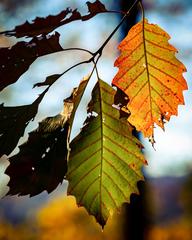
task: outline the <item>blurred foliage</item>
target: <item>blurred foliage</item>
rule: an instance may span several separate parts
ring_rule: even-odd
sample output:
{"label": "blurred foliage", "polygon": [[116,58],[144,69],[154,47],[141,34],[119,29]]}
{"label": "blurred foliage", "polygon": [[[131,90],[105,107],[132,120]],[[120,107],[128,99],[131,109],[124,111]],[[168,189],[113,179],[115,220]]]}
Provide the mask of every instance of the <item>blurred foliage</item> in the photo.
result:
{"label": "blurred foliage", "polygon": [[183,204],[184,208],[184,213],[186,218],[190,221],[192,220],[192,206],[191,202],[192,196],[192,173],[190,173],[185,182],[181,193],[181,200]]}
{"label": "blurred foliage", "polygon": [[40,232],[40,236],[39,240],[51,240],[54,235],[54,240],[68,240],[72,239],[81,240],[103,240],[101,239],[110,240],[122,240],[122,233],[120,228],[121,224],[120,215],[109,219],[108,225],[107,225],[102,233],[101,227],[97,224],[93,217],[90,217],[84,208],[78,208],[75,202],[75,198],[71,197],[64,197],[64,196],[54,200],[40,210],[37,215],[37,221]]}
{"label": "blurred foliage", "polygon": [[179,221],[181,222],[177,222],[169,224],[165,226],[156,226],[150,230],[146,238],[146,240],[191,240],[192,238],[192,227],[191,223],[184,221]]}
{"label": "blurred foliage", "polygon": [[37,238],[37,234],[36,232],[31,230],[27,224],[25,225],[14,226],[8,223],[4,222],[0,222],[0,240],[34,240],[39,238]]}
{"label": "blurred foliage", "polygon": [[[123,228],[123,223],[125,215],[123,211],[120,213],[116,213],[112,218],[111,216],[108,223],[103,232],[101,228],[97,223],[94,218],[89,216],[85,209],[82,207],[77,207],[74,197],[62,195],[53,199],[46,204],[39,208],[35,214],[35,218],[20,224],[12,225],[4,220],[0,220],[0,240],[74,240],[72,239],[79,240],[120,240],[127,239],[127,236],[122,236],[125,232]],[[189,217],[190,211],[188,213],[191,190],[189,189],[189,185],[192,179],[188,178],[184,185],[183,191],[180,199],[184,208],[188,214],[183,214],[176,220],[154,222],[148,230],[146,230],[146,235],[145,240],[192,240],[192,227],[191,218]],[[151,206],[151,212],[154,207],[157,210],[156,206]],[[147,191],[147,196],[149,196],[151,192]],[[124,228],[126,228],[125,224]]]}
{"label": "blurred foliage", "polygon": [[4,221],[0,221],[0,240],[63,240],[73,240],[71,239],[80,240],[122,240],[121,218],[119,214],[115,214],[113,218],[110,218],[107,227],[102,231],[100,226],[98,225],[93,217],[90,217],[84,208],[78,208],[75,202],[75,198],[71,197],[62,196],[51,201],[45,205],[37,212],[35,221],[31,222],[27,222],[22,224],[16,225],[12,225]]}

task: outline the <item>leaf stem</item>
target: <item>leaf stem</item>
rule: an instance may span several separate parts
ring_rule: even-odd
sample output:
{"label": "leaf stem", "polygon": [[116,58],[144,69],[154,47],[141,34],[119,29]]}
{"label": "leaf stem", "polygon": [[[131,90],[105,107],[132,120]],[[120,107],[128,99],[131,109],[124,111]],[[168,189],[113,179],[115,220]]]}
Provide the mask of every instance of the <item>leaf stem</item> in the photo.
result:
{"label": "leaf stem", "polygon": [[113,10],[108,10],[102,13],[114,13],[121,14],[125,15],[127,13],[123,11]]}
{"label": "leaf stem", "polygon": [[51,86],[62,76],[74,68],[78,67],[78,66],[88,63],[92,62],[90,60],[86,60],[81,62],[80,62],[70,67],[62,73],[61,73],[59,78],[54,82],[49,86]]}

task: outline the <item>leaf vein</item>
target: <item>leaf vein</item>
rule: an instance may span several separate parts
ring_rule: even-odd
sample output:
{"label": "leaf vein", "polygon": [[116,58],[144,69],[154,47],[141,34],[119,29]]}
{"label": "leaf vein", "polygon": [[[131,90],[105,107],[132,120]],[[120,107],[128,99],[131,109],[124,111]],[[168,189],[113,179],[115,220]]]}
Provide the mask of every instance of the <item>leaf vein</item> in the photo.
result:
{"label": "leaf vein", "polygon": [[90,183],[89,184],[87,188],[87,190],[86,188],[82,195],[81,199],[79,201],[80,204],[82,204],[83,199],[88,192],[90,188],[100,177],[99,176],[97,177]]}
{"label": "leaf vein", "polygon": [[73,157],[77,155],[85,150],[89,147],[90,147],[102,139],[101,138],[100,136],[99,138],[92,142],[87,145],[79,150],[77,153],[71,154],[71,157]]}
{"label": "leaf vein", "polygon": [[81,177],[77,183],[71,187],[70,185],[70,190],[69,188],[68,192],[70,195],[74,190],[81,182],[81,181],[85,179],[85,177],[86,177],[94,170],[100,165],[102,164],[99,163],[97,164],[93,167],[87,172],[82,176]]}
{"label": "leaf vein", "polygon": [[128,70],[124,72],[119,76],[118,75],[118,80],[123,78],[125,74],[126,74],[134,67],[143,59],[144,55],[144,54],[131,66],[130,66]]}
{"label": "leaf vein", "polygon": [[[105,135],[103,136],[114,144],[121,148],[122,149],[126,152],[130,154],[131,155],[136,157],[136,159],[138,159],[142,162],[143,162],[143,158],[142,160],[141,157],[138,156],[134,153],[130,151],[122,145],[116,142],[109,137]],[[105,146],[104,147],[105,149]]]}
{"label": "leaf vein", "polygon": [[175,50],[173,49],[171,49],[167,47],[157,44],[154,42],[147,39],[145,39],[147,43],[149,43],[155,46],[156,47],[166,50],[171,52],[175,52]]}
{"label": "leaf vein", "polygon": [[[102,185],[102,186],[105,190],[112,201],[116,209],[118,208],[118,207],[112,195],[105,186],[106,185]],[[108,174],[105,172],[102,173],[110,178]],[[114,186],[115,184],[117,188],[118,187],[115,182],[113,180]],[[100,194],[101,194],[101,193],[100,192]],[[102,203],[102,202],[101,201],[101,203]]]}
{"label": "leaf vein", "polygon": [[[159,79],[157,77],[150,73],[150,76],[160,83],[160,84],[172,93],[172,95],[176,95],[175,94],[171,88],[166,85]],[[180,96],[176,96],[176,98],[179,98],[179,99],[182,103],[182,99],[180,98],[178,97]]]}
{"label": "leaf vein", "polygon": [[122,163],[127,165],[140,179],[141,177],[136,171],[133,167],[132,169],[131,167],[126,161],[121,158],[115,153],[106,147],[105,148],[106,150],[119,159],[119,161],[123,162]]}
{"label": "leaf vein", "polygon": [[94,152],[89,156],[87,158],[83,159],[84,160],[80,162],[75,168],[71,169],[70,173],[69,171],[68,173],[68,175],[67,173],[69,179],[73,172],[74,172],[81,166],[89,160],[101,150],[101,148],[100,148]]}
{"label": "leaf vein", "polygon": [[167,63],[173,66],[178,68],[178,65],[175,64],[170,61],[169,61],[154,54],[153,54],[147,50],[146,52],[149,56],[150,55],[155,58],[159,60]]}
{"label": "leaf vein", "polygon": [[[123,178],[132,189],[135,190],[135,189],[129,182],[121,173],[121,172],[117,170],[113,164],[106,159],[105,160],[116,172],[121,178]],[[116,183],[116,186],[119,190],[125,199],[127,200],[127,196],[125,196],[125,195],[118,185]],[[114,180],[113,181],[114,183]]]}
{"label": "leaf vein", "polygon": [[160,69],[157,67],[149,63],[149,66],[157,70],[162,73],[171,78],[177,82],[183,87],[185,88],[183,89],[186,89],[184,85],[179,81],[177,79],[170,75],[166,72],[161,69]]}

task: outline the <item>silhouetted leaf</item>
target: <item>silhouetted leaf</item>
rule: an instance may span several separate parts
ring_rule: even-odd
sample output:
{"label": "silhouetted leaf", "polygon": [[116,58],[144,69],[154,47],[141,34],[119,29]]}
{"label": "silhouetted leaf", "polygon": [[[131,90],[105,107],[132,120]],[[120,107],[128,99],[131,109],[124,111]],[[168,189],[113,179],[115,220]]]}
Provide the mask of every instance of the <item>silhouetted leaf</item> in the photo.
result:
{"label": "silhouetted leaf", "polygon": [[89,79],[85,79],[80,83],[79,87],[74,89],[70,97],[64,100],[64,111],[54,117],[49,117],[40,122],[37,129],[29,134],[29,138],[27,142],[20,146],[20,152],[14,156],[10,158],[10,164],[6,171],[10,178],[8,185],[10,188],[8,195],[28,195],[33,196],[38,194],[45,190],[49,193],[55,189],[64,179],[67,169],[67,162],[69,151],[68,144],[68,140],[74,116]]}
{"label": "silhouetted leaf", "polygon": [[31,120],[33,120],[37,113],[38,109],[38,107],[41,101],[48,89],[48,87],[31,105],[27,105],[14,107],[6,107],[5,108],[3,104],[0,105],[0,157],[4,154],[9,155],[14,149],[17,145],[19,138],[23,136],[25,129]]}
{"label": "silhouetted leaf", "polygon": [[30,24],[27,20],[24,24],[17,26],[16,26],[14,30],[2,32],[6,35],[9,36],[14,36],[18,38],[25,37],[23,36],[32,37],[37,36],[43,34],[47,34],[51,32],[61,24],[61,23],[71,11],[70,9],[67,9],[60,12],[60,13],[54,16],[50,15],[44,18],[45,17],[38,17],[33,20]]}
{"label": "silhouetted leaf", "polygon": [[69,23],[73,21],[80,20],[84,21],[88,20],[98,14],[107,11],[104,5],[98,0],[96,0],[96,1],[92,3],[88,2],[86,3],[88,7],[89,14],[84,16],[81,15],[78,10],[72,10],[68,8],[64,10],[57,15],[54,16],[50,15],[48,17],[42,18],[37,17],[37,18],[32,21],[32,24],[27,21],[23,24],[15,27],[15,29],[7,31],[1,32],[1,34],[5,34],[7,36],[14,36],[18,38],[25,37],[31,37],[38,36],[43,34],[47,34],[51,32],[57,28],[61,26]]}
{"label": "silhouetted leaf", "polygon": [[63,50],[59,43],[59,36],[60,36],[57,32],[53,35],[49,36],[45,36],[37,38],[37,37],[33,38],[30,42],[19,42],[12,47],[10,48],[0,48],[0,90],[1,90],[11,84],[16,82],[22,74],[26,72],[30,66],[38,57],[57,52]]}
{"label": "silhouetted leaf", "polygon": [[86,16],[84,16],[82,20],[84,21],[89,19],[94,16],[98,14],[98,13],[107,12],[107,9],[106,9],[104,4],[97,0],[96,1],[92,3],[88,1],[86,4],[87,4],[89,12],[90,12],[90,14]]}
{"label": "silhouetted leaf", "polygon": [[20,146],[20,152],[16,155],[10,158],[10,164],[6,171],[10,178],[8,185],[10,189],[8,193],[10,195],[16,195],[14,194],[25,195],[30,194],[31,197],[38,194],[45,190],[49,192],[53,191],[63,180],[67,170],[68,143],[68,139],[69,125],[66,121],[67,119],[64,115],[60,114],[58,116],[52,117],[47,118],[40,123],[38,129],[34,131],[29,134],[29,138],[27,142]]}
{"label": "silhouetted leaf", "polygon": [[63,75],[61,74],[56,74],[48,76],[44,82],[42,82],[34,84],[33,88],[34,87],[38,87],[45,86],[49,85],[50,86],[59,78]]}

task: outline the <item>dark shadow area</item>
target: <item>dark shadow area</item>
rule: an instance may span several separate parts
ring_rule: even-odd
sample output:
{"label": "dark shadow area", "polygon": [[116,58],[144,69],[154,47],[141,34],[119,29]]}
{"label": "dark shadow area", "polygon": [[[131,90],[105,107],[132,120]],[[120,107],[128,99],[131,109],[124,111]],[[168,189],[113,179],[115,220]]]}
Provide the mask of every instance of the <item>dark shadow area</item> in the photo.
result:
{"label": "dark shadow area", "polygon": [[149,226],[149,222],[150,222],[149,218],[152,217],[148,214],[147,209],[146,197],[147,187],[147,181],[145,182],[141,181],[138,183],[138,187],[140,195],[132,194],[130,204],[127,203],[123,204],[123,211],[122,209],[123,215],[123,235],[125,240],[144,240],[145,238],[145,234],[146,230]]}

